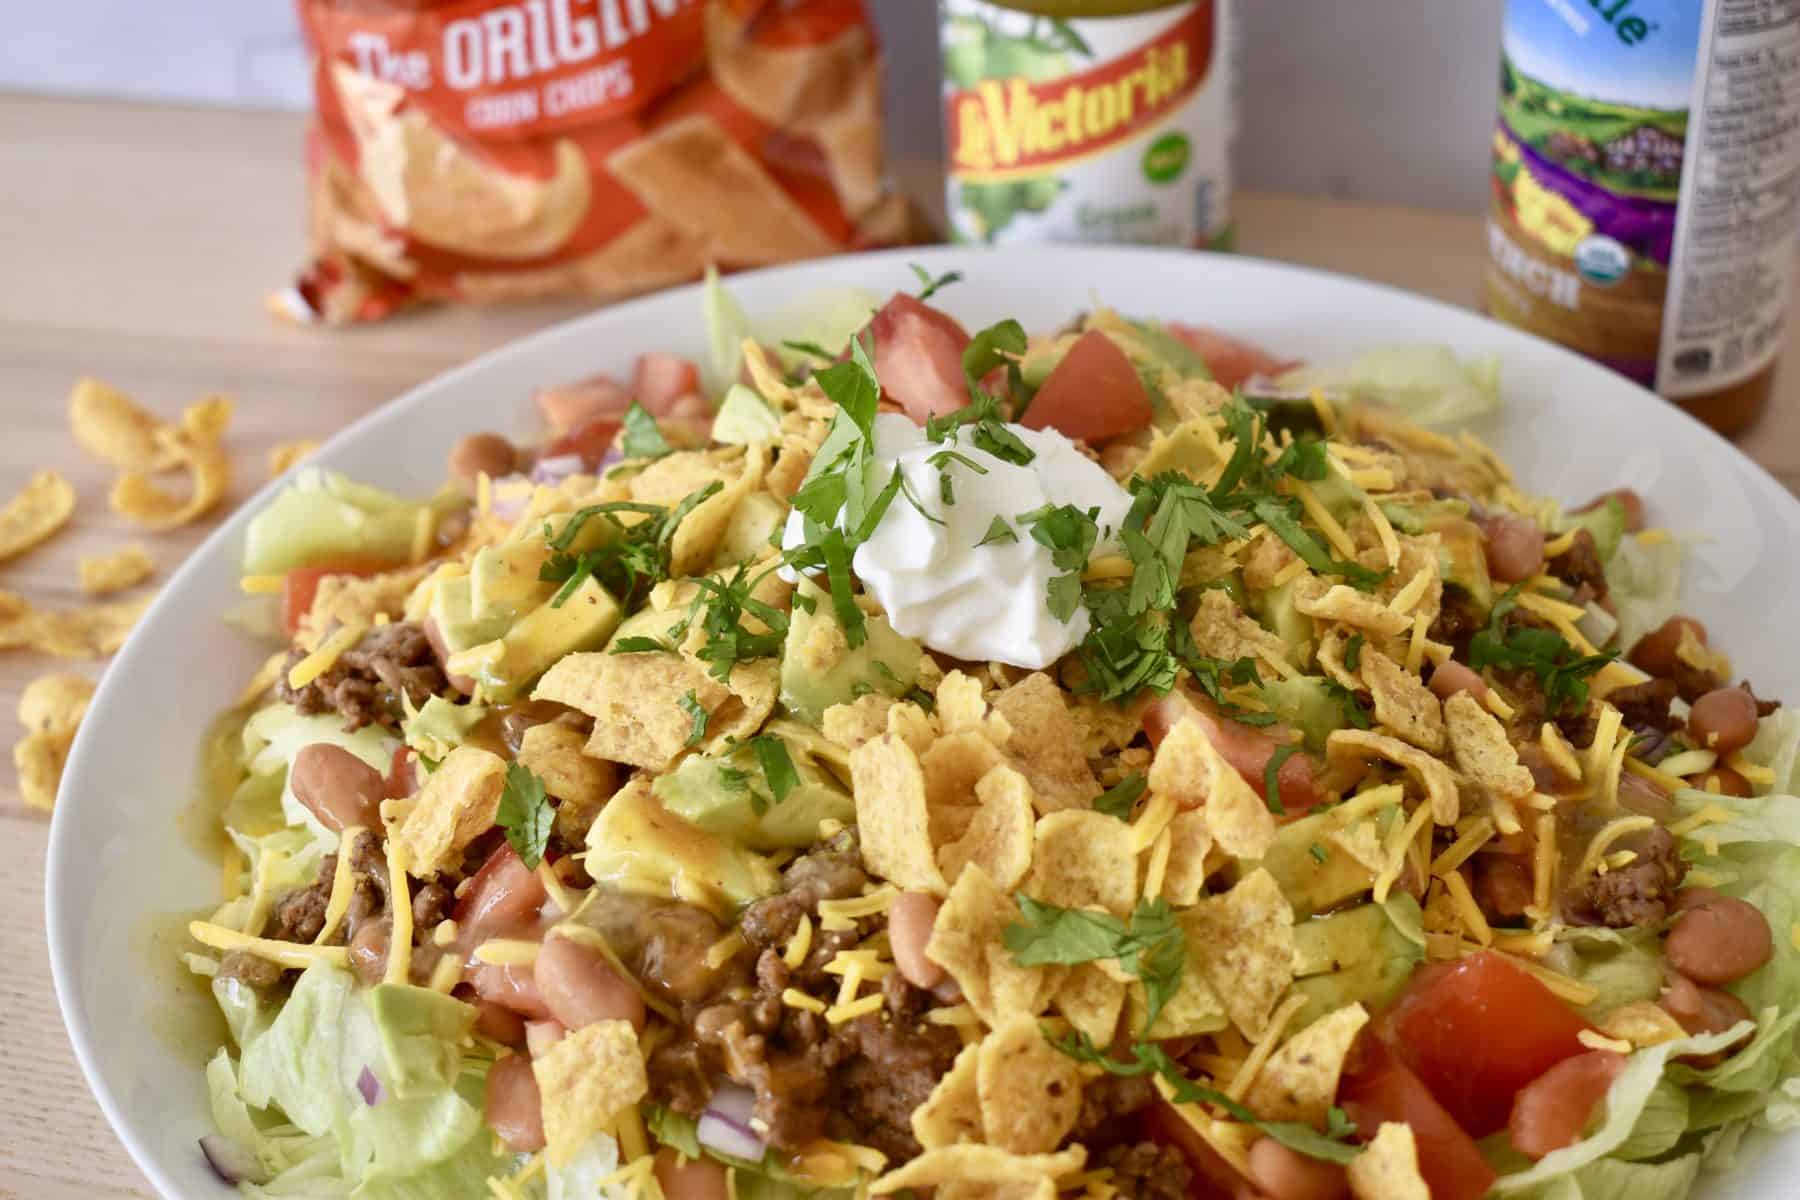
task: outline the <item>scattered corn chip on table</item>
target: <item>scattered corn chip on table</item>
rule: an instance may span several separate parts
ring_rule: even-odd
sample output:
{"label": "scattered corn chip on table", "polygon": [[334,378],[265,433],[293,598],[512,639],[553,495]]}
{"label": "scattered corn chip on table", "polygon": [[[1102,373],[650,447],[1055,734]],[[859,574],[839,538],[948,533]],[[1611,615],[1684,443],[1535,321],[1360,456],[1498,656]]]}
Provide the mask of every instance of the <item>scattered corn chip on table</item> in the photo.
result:
{"label": "scattered corn chip on table", "polygon": [[[10,496],[42,467],[60,470],[78,491],[74,517],[55,538],[0,568],[0,588],[49,606],[79,603],[78,562],[141,541],[155,562],[154,588],[210,530],[217,516],[164,535],[137,530],[109,511],[106,498],[115,473],[79,452],[68,429],[67,397],[76,378],[93,375],[127,391],[170,421],[190,402],[221,391],[239,402],[227,441],[235,476],[226,504],[240,502],[267,478],[267,452],[280,443],[329,434],[394,395],[490,347],[581,310],[573,305],[429,313],[370,329],[331,332],[280,325],[266,315],[262,299],[299,262],[302,246],[301,123],[296,117],[0,96],[0,350],[0,491]],[[44,942],[42,888],[49,820],[23,803],[10,770],[0,770],[0,830],[8,866],[0,874],[0,960],[14,965],[0,980],[0,1038],[10,1066],[0,1102],[0,1197],[63,1200],[149,1195],[146,1185],[88,1096],[57,1014]],[[1241,242],[1246,252],[1359,275],[1465,305],[1476,297],[1483,261],[1481,218],[1251,192],[1239,199]],[[1800,324],[1790,321],[1785,369],[1769,416],[1740,444],[1790,488],[1800,488]],[[68,663],[29,651],[0,651],[0,720],[8,746],[22,734],[13,717],[24,684],[45,671],[71,669],[97,678],[101,663]],[[934,186],[930,165],[915,163],[916,195]]]}

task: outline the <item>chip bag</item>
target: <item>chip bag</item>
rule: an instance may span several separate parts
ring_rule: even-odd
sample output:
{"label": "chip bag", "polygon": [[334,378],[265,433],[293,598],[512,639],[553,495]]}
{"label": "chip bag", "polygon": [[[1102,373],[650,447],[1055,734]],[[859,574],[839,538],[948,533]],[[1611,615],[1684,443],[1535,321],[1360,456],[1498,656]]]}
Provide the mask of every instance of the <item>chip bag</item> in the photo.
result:
{"label": "chip bag", "polygon": [[575,295],[607,300],[695,278],[709,262],[727,270],[894,243],[909,236],[909,210],[882,178],[879,59],[873,29],[860,0],[297,0],[313,55],[316,111],[308,142],[312,263],[277,300],[280,313],[303,321],[374,321],[416,301],[499,301]]}

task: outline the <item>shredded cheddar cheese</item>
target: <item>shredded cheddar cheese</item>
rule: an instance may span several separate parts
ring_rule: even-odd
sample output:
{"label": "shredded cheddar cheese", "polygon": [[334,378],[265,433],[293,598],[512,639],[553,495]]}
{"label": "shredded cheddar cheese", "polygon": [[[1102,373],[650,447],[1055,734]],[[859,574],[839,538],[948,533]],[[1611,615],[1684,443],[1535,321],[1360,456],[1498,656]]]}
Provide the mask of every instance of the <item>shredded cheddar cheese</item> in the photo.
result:
{"label": "shredded cheddar cheese", "polygon": [[1467,882],[1460,872],[1452,871],[1441,877],[1455,914],[1465,933],[1480,945],[1486,946],[1493,944],[1494,936],[1492,929],[1474,898]]}
{"label": "shredded cheddar cheese", "polygon": [[291,689],[299,690],[314,682],[334,665],[340,656],[358,643],[366,630],[361,625],[350,625],[339,628],[331,634],[311,653],[293,665],[288,671],[288,682]]}
{"label": "shredded cheddar cheese", "polygon": [[342,831],[333,877],[332,885],[321,929],[313,940],[314,944],[325,944],[336,931],[347,911],[354,892],[354,873],[351,862],[357,840],[367,832],[362,826],[352,826]]}
{"label": "shredded cheddar cheese", "polygon": [[871,1015],[880,1011],[884,1002],[883,995],[877,992],[846,1002],[841,1002],[824,1011],[827,1022],[834,1025],[866,1015]]}
{"label": "shredded cheddar cheese", "polygon": [[1773,770],[1763,765],[1752,762],[1745,758],[1741,750],[1731,753],[1725,760],[1727,766],[1739,774],[1752,785],[1771,788],[1777,781]]}
{"label": "shredded cheddar cheese", "polygon": [[883,884],[858,897],[836,900],[823,900],[818,905],[820,928],[829,931],[839,931],[853,928],[856,920],[884,913],[898,894],[898,890],[892,884]]}
{"label": "shredded cheddar cheese", "polygon": [[1347,826],[1359,818],[1400,803],[1404,797],[1404,787],[1399,784],[1385,784],[1369,788],[1347,799],[1340,804],[1327,810],[1329,820],[1335,825]]}
{"label": "shredded cheddar cheese", "polygon": [[1547,912],[1550,907],[1555,871],[1557,853],[1556,840],[1556,818],[1554,812],[1545,812],[1539,816],[1536,825],[1536,841],[1534,859],[1533,907],[1541,912]]}
{"label": "shredded cheddar cheese", "polygon": [[1342,526],[1317,497],[1310,485],[1303,481],[1291,477],[1287,480],[1308,515],[1320,529],[1335,551],[1346,560],[1355,560],[1357,552],[1356,547]]}
{"label": "shredded cheddar cheese", "polygon": [[1306,1003],[1304,996],[1295,994],[1288,997],[1271,1016],[1264,1032],[1228,1083],[1225,1092],[1232,1100],[1242,1102],[1263,1066],[1278,1046],[1288,1024]]}
{"label": "shredded cheddar cheese", "polygon": [[1493,944],[1495,948],[1533,958],[1542,958],[1554,945],[1555,930],[1545,929],[1530,933],[1495,933]]}
{"label": "shredded cheddar cheese", "polygon": [[1578,1042],[1592,1050],[1606,1050],[1621,1054],[1630,1054],[1633,1049],[1632,1043],[1621,1039],[1610,1038],[1596,1030],[1584,1029],[1577,1034]]}
{"label": "shredded cheddar cheese", "polygon": [[[1602,704],[1602,710],[1596,726],[1595,736],[1588,750],[1584,773],[1587,777],[1602,775],[1612,754],[1615,742],[1619,740],[1622,729],[1622,716],[1619,709],[1609,704]],[[1630,731],[1625,731],[1628,740]]]}
{"label": "shredded cheddar cheese", "polygon": [[1639,531],[1635,536],[1639,544],[1645,546],[1653,546],[1663,544],[1672,540],[1672,536],[1666,528],[1653,527]]}
{"label": "shredded cheddar cheese", "polygon": [[1318,417],[1325,437],[1329,438],[1335,435],[1337,430],[1336,411],[1320,387],[1313,387],[1309,393],[1309,400]]}
{"label": "shredded cheddar cheese", "polygon": [[1445,849],[1431,864],[1431,874],[1441,877],[1455,871],[1495,835],[1495,823],[1487,817],[1479,817],[1470,823],[1453,844]]}
{"label": "shredded cheddar cheese", "polygon": [[623,1109],[614,1123],[614,1132],[623,1155],[628,1161],[635,1162],[646,1157],[650,1152],[649,1142],[638,1105],[632,1104]]}
{"label": "shredded cheddar cheese", "polygon": [[1376,532],[1388,565],[1393,568],[1398,565],[1401,551],[1396,534],[1386,515],[1372,497],[1365,494],[1362,503],[1364,512]]}
{"label": "shredded cheddar cheese", "polygon": [[1420,613],[1415,617],[1409,641],[1405,662],[1406,670],[1413,674],[1419,674],[1422,668],[1427,634],[1430,622],[1426,614]]}
{"label": "shredded cheddar cheese", "polygon": [[271,595],[280,593],[284,590],[286,576],[280,574],[244,575],[240,580],[240,587],[243,593],[251,595]]}
{"label": "shredded cheddar cheese", "polygon": [[1617,818],[1609,822],[1594,834],[1582,859],[1576,869],[1574,877],[1578,880],[1595,871],[1608,851],[1622,837],[1653,828],[1657,822],[1649,816],[1635,815]]}
{"label": "shredded cheddar cheese", "polygon": [[409,980],[413,946],[413,911],[406,871],[409,865],[399,838],[389,838],[386,843],[386,855],[390,884],[390,906],[393,925],[383,982],[405,985]]}
{"label": "shredded cheddar cheese", "polygon": [[1483,701],[1484,706],[1495,716],[1504,722],[1510,722],[1516,715],[1516,711],[1500,694],[1499,690],[1491,684],[1487,688]]}
{"label": "shredded cheddar cheese", "polygon": [[1172,835],[1166,827],[1152,844],[1146,862],[1142,895],[1147,898],[1153,898],[1161,894],[1166,877],[1166,872],[1172,849]]}
{"label": "shredded cheddar cheese", "polygon": [[1579,782],[1583,777],[1583,771],[1573,749],[1553,723],[1546,721],[1541,725],[1539,741],[1551,766],[1571,782]]}
{"label": "shredded cheddar cheese", "polygon": [[710,945],[703,955],[703,961],[709,970],[716,970],[722,967],[746,947],[747,943],[740,932],[733,930]]}
{"label": "shredded cheddar cheese", "polygon": [[1705,825],[1732,821],[1735,815],[1715,804],[1709,803],[1690,815],[1668,826],[1669,832],[1678,837],[1686,837]]}
{"label": "shredded cheddar cheese", "polygon": [[1130,559],[1119,555],[1102,555],[1092,559],[1082,573],[1083,581],[1100,581],[1130,578],[1135,574],[1135,566]]}
{"label": "shredded cheddar cheese", "polygon": [[795,988],[789,987],[781,993],[781,1001],[788,1006],[800,1010],[812,1012],[823,1015],[827,1010],[827,1006],[820,1000]]}
{"label": "shredded cheddar cheese", "polygon": [[435,511],[429,506],[422,506],[416,514],[412,536],[409,561],[416,564],[425,561],[430,555],[433,537],[436,531]]}
{"label": "shredded cheddar cheese", "polygon": [[457,955],[446,955],[439,958],[433,968],[429,983],[430,989],[445,994],[450,994],[461,980],[464,965]]}
{"label": "shredded cheddar cheese", "polygon": [[1410,612],[1421,600],[1435,575],[1434,570],[1430,567],[1423,567],[1397,592],[1389,604],[1389,609],[1395,613],[1404,614]]}
{"label": "shredded cheddar cheese", "polygon": [[319,946],[287,942],[250,935],[205,921],[192,921],[188,927],[189,934],[197,941],[214,949],[228,951],[243,951],[285,967],[302,970],[319,962],[342,968],[349,967],[348,948],[339,946]]}
{"label": "shredded cheddar cheese", "polygon": [[541,949],[541,943],[519,939],[494,938],[479,944],[473,952],[473,958],[484,964],[498,966],[522,966],[534,963]]}
{"label": "shredded cheddar cheese", "polygon": [[1572,549],[1579,529],[1570,529],[1545,544],[1543,548],[1543,556],[1547,559],[1559,557]]}
{"label": "shredded cheddar cheese", "polygon": [[1134,853],[1140,853],[1152,846],[1168,826],[1177,811],[1177,800],[1173,793],[1159,793],[1154,795],[1131,825],[1131,848]]}
{"label": "shredded cheddar cheese", "polygon": [[1281,587],[1308,572],[1308,567],[1304,560],[1297,558],[1279,570],[1271,579],[1271,587]]}
{"label": "shredded cheddar cheese", "polygon": [[1374,881],[1373,896],[1377,903],[1385,902],[1392,886],[1397,880],[1404,865],[1407,851],[1416,836],[1429,825],[1431,814],[1429,804],[1420,803],[1407,822],[1398,826],[1390,835],[1384,851],[1387,862]]}
{"label": "shredded cheddar cheese", "polygon": [[1669,774],[1634,757],[1627,756],[1623,764],[1624,769],[1656,784],[1664,790],[1671,793],[1688,788],[1689,784],[1686,780]]}
{"label": "shredded cheddar cheese", "polygon": [[1683,778],[1712,768],[1718,761],[1717,752],[1709,749],[1695,749],[1669,755],[1656,764],[1655,769],[1672,777]]}

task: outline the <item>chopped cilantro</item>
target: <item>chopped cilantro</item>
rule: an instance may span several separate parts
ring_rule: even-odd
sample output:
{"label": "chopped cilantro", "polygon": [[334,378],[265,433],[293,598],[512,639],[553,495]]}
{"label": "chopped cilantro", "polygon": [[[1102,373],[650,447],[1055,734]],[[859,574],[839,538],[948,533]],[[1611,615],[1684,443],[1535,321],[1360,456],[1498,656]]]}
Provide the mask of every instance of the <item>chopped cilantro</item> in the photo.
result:
{"label": "chopped cilantro", "polygon": [[[730,578],[722,580],[714,576],[696,576],[691,582],[699,589],[683,621],[676,627],[675,635],[678,640],[698,621],[704,639],[695,655],[709,666],[709,674],[723,682],[728,679],[732,668],[739,663],[781,655],[789,622],[787,614],[754,597],[754,592],[779,567],[772,567],[752,577],[748,564],[740,564]],[[744,625],[746,615],[760,622],[764,629],[753,631]]]}
{"label": "chopped cilantro", "polygon": [[1252,1111],[1223,1093],[1192,1082],[1162,1046],[1141,1041],[1131,1045],[1132,1060],[1114,1059],[1080,1031],[1072,1031],[1061,1037],[1046,1037],[1061,1052],[1081,1062],[1092,1064],[1122,1078],[1158,1074],[1171,1085],[1171,1101],[1177,1104],[1201,1103],[1220,1109],[1236,1121],[1251,1125],[1290,1149],[1308,1157],[1341,1164],[1351,1162],[1363,1149],[1349,1140],[1358,1130],[1341,1108],[1334,1107],[1328,1112],[1326,1132],[1322,1133],[1304,1122],[1263,1121]]}
{"label": "chopped cilantro", "polygon": [[622,655],[649,653],[676,653],[675,647],[665,640],[644,636],[629,636],[615,640],[609,650],[609,654]]}
{"label": "chopped cilantro", "polygon": [[1075,964],[1110,958],[1145,985],[1147,1004],[1145,1028],[1150,1029],[1180,983],[1187,951],[1182,930],[1166,900],[1141,901],[1126,922],[1108,913],[1046,905],[1022,894],[1017,897],[1025,923],[1011,924],[1003,931],[1003,943],[1018,965]]}
{"label": "chopped cilantro", "polygon": [[800,778],[785,743],[779,736],[772,734],[761,734],[751,739],[750,743],[776,804],[781,804],[800,784]]}
{"label": "chopped cilantro", "polygon": [[822,360],[829,361],[835,358],[835,354],[825,349],[815,342],[794,340],[783,340],[780,345],[784,348]]}
{"label": "chopped cilantro", "polygon": [[516,762],[507,763],[503,790],[495,820],[503,830],[507,841],[527,868],[535,869],[542,859],[554,821],[555,811],[547,796],[543,782],[531,770]]}
{"label": "chopped cilantro", "polygon": [[[585,507],[572,514],[559,531],[546,523],[543,532],[552,552],[538,573],[541,581],[562,583],[550,602],[552,607],[560,607],[587,576],[593,575],[628,611],[641,605],[651,587],[669,577],[673,533],[690,512],[724,487],[720,481],[713,481],[684,497],[674,508],[635,502],[610,502]],[[577,536],[595,519],[604,521],[612,527],[595,549],[571,552]],[[628,523],[620,518],[627,515],[645,518]]]}
{"label": "chopped cilantro", "polygon": [[624,414],[621,450],[626,459],[651,459],[663,457],[671,453],[671,447],[662,434],[653,416],[634,400]]}
{"label": "chopped cilantro", "polygon": [[922,267],[917,264],[907,264],[921,283],[921,289],[918,294],[918,299],[922,301],[926,300],[943,288],[963,279],[962,272],[953,270],[934,278]]}
{"label": "chopped cilantro", "polygon": [[1006,521],[1003,517],[995,516],[987,531],[981,540],[976,543],[977,547],[1002,543],[1015,543],[1019,540],[1017,533]]}
{"label": "chopped cilantro", "polygon": [[1340,576],[1359,590],[1371,590],[1388,576],[1388,570],[1376,571],[1358,564],[1334,559],[1320,542],[1304,529],[1295,513],[1296,501],[1271,496],[1254,502],[1251,510],[1317,574],[1328,576]]}
{"label": "chopped cilantro", "polygon": [[1016,519],[1029,527],[1033,539],[1050,550],[1053,565],[1064,573],[1049,579],[1047,599],[1049,610],[1058,620],[1068,621],[1082,604],[1081,576],[1098,537],[1097,508],[1084,512],[1072,505],[1059,506],[1046,506],[1018,515]]}
{"label": "chopped cilantro", "polygon": [[1312,843],[1309,847],[1309,853],[1315,862],[1322,865],[1328,861],[1329,855],[1326,847],[1319,843]]}
{"label": "chopped cilantro", "polygon": [[1097,797],[1093,804],[1094,809],[1123,821],[1128,821],[1134,805],[1147,789],[1146,777],[1140,772],[1132,772]]}
{"label": "chopped cilantro", "polygon": [[1283,744],[1275,747],[1265,765],[1263,776],[1268,810],[1277,815],[1285,815],[1286,811],[1280,798],[1279,772],[1283,764],[1299,750],[1298,746],[1291,744]]}
{"label": "chopped cilantro", "polygon": [[1516,607],[1520,585],[1515,585],[1494,604],[1488,626],[1474,635],[1470,642],[1469,665],[1477,671],[1490,666],[1532,671],[1542,688],[1550,713],[1580,711],[1587,704],[1590,677],[1617,658],[1616,652],[1582,656],[1560,635],[1549,629],[1509,623],[1507,619]]}
{"label": "chopped cilantro", "polygon": [[689,689],[678,701],[679,708],[691,718],[691,730],[684,744],[691,747],[698,745],[705,736],[710,714],[699,701],[695,690]]}
{"label": "chopped cilantro", "polygon": [[1343,656],[1344,664],[1349,671],[1355,672],[1360,670],[1360,659],[1365,640],[1365,635],[1359,632],[1352,635],[1346,643]]}

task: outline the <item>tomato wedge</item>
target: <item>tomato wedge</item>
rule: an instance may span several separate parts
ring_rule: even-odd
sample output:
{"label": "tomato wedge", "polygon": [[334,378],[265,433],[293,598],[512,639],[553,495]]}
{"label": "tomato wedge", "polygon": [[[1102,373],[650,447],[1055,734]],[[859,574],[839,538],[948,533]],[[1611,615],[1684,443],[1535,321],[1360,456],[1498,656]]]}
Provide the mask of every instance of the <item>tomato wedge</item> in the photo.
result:
{"label": "tomato wedge", "polygon": [[1480,1200],[1497,1177],[1474,1142],[1423,1084],[1378,1038],[1365,1033],[1355,1044],[1340,1083],[1338,1099],[1365,1138],[1374,1136],[1382,1122],[1402,1122],[1411,1127],[1418,1153],[1420,1170],[1434,1200]]}
{"label": "tomato wedge", "polygon": [[1517,1093],[1508,1123],[1509,1137],[1515,1149],[1535,1159],[1580,1140],[1594,1111],[1629,1061],[1626,1055],[1598,1049],[1563,1060]]}
{"label": "tomato wedge", "polygon": [[582,380],[539,390],[533,398],[550,430],[560,435],[570,433],[599,420],[610,420],[615,426],[633,401],[631,390],[610,376],[596,375]]}
{"label": "tomato wedge", "polygon": [[[1267,801],[1266,766],[1278,747],[1288,743],[1276,735],[1285,732],[1283,725],[1255,728],[1219,715],[1210,704],[1177,690],[1153,703],[1144,715],[1144,727],[1153,747],[1185,716],[1197,720],[1222,757],[1244,778],[1258,795]],[[1314,756],[1303,751],[1288,755],[1276,772],[1281,805],[1286,815],[1301,813],[1320,803],[1326,794],[1319,781],[1320,765]]]}
{"label": "tomato wedge", "polygon": [[298,631],[300,620],[311,610],[321,579],[333,575],[368,575],[389,569],[395,564],[359,559],[344,559],[315,565],[290,569],[284,576],[280,604],[280,612],[283,628],[290,637]]}
{"label": "tomato wedge", "polygon": [[1132,432],[1150,425],[1153,411],[1147,389],[1126,354],[1105,333],[1090,329],[1075,342],[1039,388],[1020,422],[1030,429],[1053,428],[1072,438],[1093,442]]}
{"label": "tomato wedge", "polygon": [[611,449],[621,427],[621,420],[610,417],[593,419],[545,445],[540,457],[546,459],[575,454],[581,458],[585,469],[592,471],[597,469]]}
{"label": "tomato wedge", "polygon": [[867,327],[874,340],[874,364],[882,392],[916,422],[923,423],[927,417],[949,413],[965,407],[970,400],[961,358],[971,339],[955,319],[906,293],[896,293],[871,319]]}
{"label": "tomato wedge", "polygon": [[1592,1027],[1534,976],[1497,953],[1485,952],[1430,966],[1418,971],[1383,1019],[1384,1036],[1400,1058],[1469,1133],[1480,1139],[1505,1127],[1519,1091],[1561,1061],[1587,1051],[1578,1036]]}
{"label": "tomato wedge", "polygon": [[631,392],[649,413],[660,416],[668,414],[680,398],[697,394],[700,389],[700,376],[698,368],[691,360],[663,352],[646,352],[637,358]]}
{"label": "tomato wedge", "polygon": [[509,935],[535,922],[540,908],[549,896],[540,875],[526,866],[509,844],[503,842],[485,861],[459,899],[453,911],[460,932],[467,935],[471,943],[491,937]]}
{"label": "tomato wedge", "polygon": [[1277,374],[1298,364],[1297,360],[1281,359],[1251,344],[1206,327],[1171,322],[1167,326],[1168,331],[1185,343],[1205,360],[1215,380],[1228,389],[1234,388],[1252,376]]}

